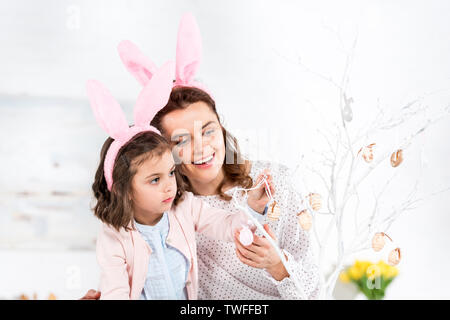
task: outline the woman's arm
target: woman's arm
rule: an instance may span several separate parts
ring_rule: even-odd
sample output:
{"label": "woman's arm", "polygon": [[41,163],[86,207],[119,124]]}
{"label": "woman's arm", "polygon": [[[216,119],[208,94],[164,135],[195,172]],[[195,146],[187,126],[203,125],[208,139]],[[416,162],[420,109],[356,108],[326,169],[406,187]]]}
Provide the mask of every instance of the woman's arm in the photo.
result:
{"label": "woman's arm", "polygon": [[301,297],[298,292],[292,279],[273,248],[267,239],[255,236],[254,243],[248,247],[243,248],[235,238],[238,258],[247,265],[257,268],[262,268],[266,270],[266,275],[276,286],[280,294],[283,299],[314,299],[318,297],[319,289],[319,270],[314,255],[309,233],[303,230],[300,226],[297,219],[297,213],[303,210],[303,199],[299,191],[305,190],[297,190],[295,186],[299,181],[294,181],[294,179],[301,179],[301,177],[294,177],[291,171],[282,165],[277,172],[272,171],[273,176],[277,179],[277,202],[280,206],[282,213],[280,217],[278,234],[280,239],[278,241],[268,226],[264,228],[274,238],[284,253],[287,263],[296,275],[298,280],[306,297]]}
{"label": "woman's arm", "polygon": [[130,300],[130,288],[124,249],[121,241],[118,232],[104,223],[98,235],[96,247],[97,260],[100,267],[100,280],[99,291],[101,291],[100,299],[111,300]]}

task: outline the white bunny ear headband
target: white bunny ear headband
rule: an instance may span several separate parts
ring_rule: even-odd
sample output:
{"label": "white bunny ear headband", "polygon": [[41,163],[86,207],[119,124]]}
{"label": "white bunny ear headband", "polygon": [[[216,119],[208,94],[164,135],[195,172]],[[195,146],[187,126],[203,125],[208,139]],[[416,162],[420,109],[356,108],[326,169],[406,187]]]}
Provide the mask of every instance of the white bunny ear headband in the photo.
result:
{"label": "white bunny ear headband", "polygon": [[[188,13],[183,15],[179,25],[177,41],[176,54],[175,81],[172,87],[181,86],[196,87],[206,92],[211,95],[208,89],[202,84],[194,80],[194,78],[202,57],[202,45],[200,32],[195,19],[192,14]],[[137,46],[130,41],[124,40],[118,45],[118,51],[122,61],[127,69],[138,81],[141,85],[145,86],[152,78],[156,69],[156,65],[147,57],[143,54]]]}
{"label": "white bunny ear headband", "polygon": [[124,114],[120,106],[107,89],[99,82],[95,80],[89,80],[87,83],[87,91],[92,109],[95,117],[100,127],[114,139],[107,152],[104,163],[104,173],[108,189],[110,192],[113,184],[112,175],[115,161],[120,148],[133,138],[137,134],[146,131],[151,131],[161,134],[158,129],[149,124],[158,111],[166,105],[169,99],[173,83],[173,75],[175,67],[174,62],[168,61],[159,69],[154,68],[151,80],[147,82],[138,97],[134,110],[134,126],[129,127]]}

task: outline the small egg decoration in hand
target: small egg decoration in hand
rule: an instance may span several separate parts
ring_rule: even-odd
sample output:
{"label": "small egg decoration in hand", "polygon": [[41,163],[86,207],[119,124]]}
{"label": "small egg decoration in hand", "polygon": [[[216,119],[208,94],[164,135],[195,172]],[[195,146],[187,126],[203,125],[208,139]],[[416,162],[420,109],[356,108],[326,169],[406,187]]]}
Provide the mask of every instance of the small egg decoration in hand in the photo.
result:
{"label": "small egg decoration in hand", "polygon": [[271,221],[275,221],[279,220],[280,214],[281,212],[279,207],[276,202],[277,201],[273,201],[273,203],[269,206],[268,211],[268,217]]}
{"label": "small egg decoration in hand", "polygon": [[312,215],[306,209],[304,210],[303,210],[297,214],[298,218],[298,221],[303,230],[307,231],[310,230],[310,229],[312,225]]}
{"label": "small egg decoration in hand", "polygon": [[377,144],[373,143],[360,149],[358,153],[359,155],[361,152],[361,155],[366,162],[369,163],[373,161],[374,157],[373,152],[373,147]]}
{"label": "small egg decoration in hand", "polygon": [[253,233],[248,226],[244,226],[241,230],[239,234],[239,240],[242,245],[247,246],[251,245],[253,243],[253,239],[254,239]]}
{"label": "small egg decoration in hand", "polygon": [[391,156],[390,160],[391,164],[392,167],[396,167],[400,165],[402,163],[403,159],[403,153],[402,149],[398,149],[400,150],[395,151]]}
{"label": "small egg decoration in hand", "polygon": [[319,211],[322,206],[322,202],[320,194],[316,193],[311,193],[307,196],[309,197],[309,201],[311,208],[315,211]]}

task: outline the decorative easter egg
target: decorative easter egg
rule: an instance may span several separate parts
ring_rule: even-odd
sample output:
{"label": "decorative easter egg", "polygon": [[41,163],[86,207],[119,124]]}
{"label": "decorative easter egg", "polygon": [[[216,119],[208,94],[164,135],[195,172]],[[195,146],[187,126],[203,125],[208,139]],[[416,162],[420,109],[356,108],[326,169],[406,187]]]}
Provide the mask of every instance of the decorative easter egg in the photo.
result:
{"label": "decorative easter egg", "polygon": [[392,167],[396,167],[400,165],[403,160],[403,153],[402,149],[400,149],[398,150],[392,154],[390,159],[391,165]]}
{"label": "decorative easter egg", "polygon": [[388,259],[388,263],[392,266],[393,266],[397,265],[400,261],[401,257],[400,248],[397,248],[393,250],[389,253]]}
{"label": "decorative easter egg", "polygon": [[349,105],[345,105],[344,109],[343,110],[343,117],[346,122],[350,122],[353,118],[353,115],[351,107]]}
{"label": "decorative easter egg", "polygon": [[358,154],[361,154],[362,158],[368,163],[372,162],[374,158],[373,151],[373,147],[377,144],[373,143],[369,145],[364,147],[359,150]]}
{"label": "decorative easter egg", "polygon": [[239,241],[240,241],[242,245],[247,246],[251,245],[253,242],[254,237],[252,231],[246,226],[244,226],[241,230],[239,234]]}
{"label": "decorative easter egg", "polygon": [[312,224],[312,216],[306,209],[297,214],[298,218],[298,221],[303,230],[307,231],[311,228]]}
{"label": "decorative easter egg", "polygon": [[273,201],[273,203],[269,206],[268,211],[268,218],[273,221],[275,221],[279,220],[280,215],[281,211],[279,207],[275,201]]}
{"label": "decorative easter egg", "polygon": [[385,235],[383,232],[379,232],[375,234],[372,239],[372,246],[373,250],[377,252],[383,249],[383,248],[385,244]]}
{"label": "decorative easter egg", "polygon": [[319,211],[322,206],[322,202],[320,194],[315,193],[311,193],[307,196],[309,197],[309,201],[311,208],[315,211]]}

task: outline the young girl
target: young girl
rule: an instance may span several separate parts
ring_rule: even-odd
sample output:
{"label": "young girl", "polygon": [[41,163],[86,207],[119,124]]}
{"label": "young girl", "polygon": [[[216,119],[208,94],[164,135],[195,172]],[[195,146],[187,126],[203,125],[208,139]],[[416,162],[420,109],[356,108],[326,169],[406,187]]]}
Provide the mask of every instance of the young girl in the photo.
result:
{"label": "young girl", "polygon": [[[175,165],[170,145],[157,129],[149,125],[154,115],[167,103],[172,86],[173,63],[166,63],[161,69],[157,70],[138,98],[134,112],[135,126],[129,127],[118,104],[101,84],[95,81],[89,81],[87,87],[89,98],[96,118],[100,125],[111,137],[107,139],[102,148],[100,164],[95,176],[95,181],[92,187],[97,201],[94,210],[95,214],[103,223],[97,239],[97,257],[101,270],[100,283],[101,299],[196,299],[198,286],[197,265],[197,254],[195,232],[200,232],[211,238],[232,241],[234,231],[241,228],[248,220],[244,212],[236,214],[213,208],[177,186],[175,174]],[[254,214],[264,212],[268,200],[262,187],[249,194],[248,203]],[[196,161],[196,164],[207,158],[202,154]],[[269,183],[272,194],[271,178]]]}

